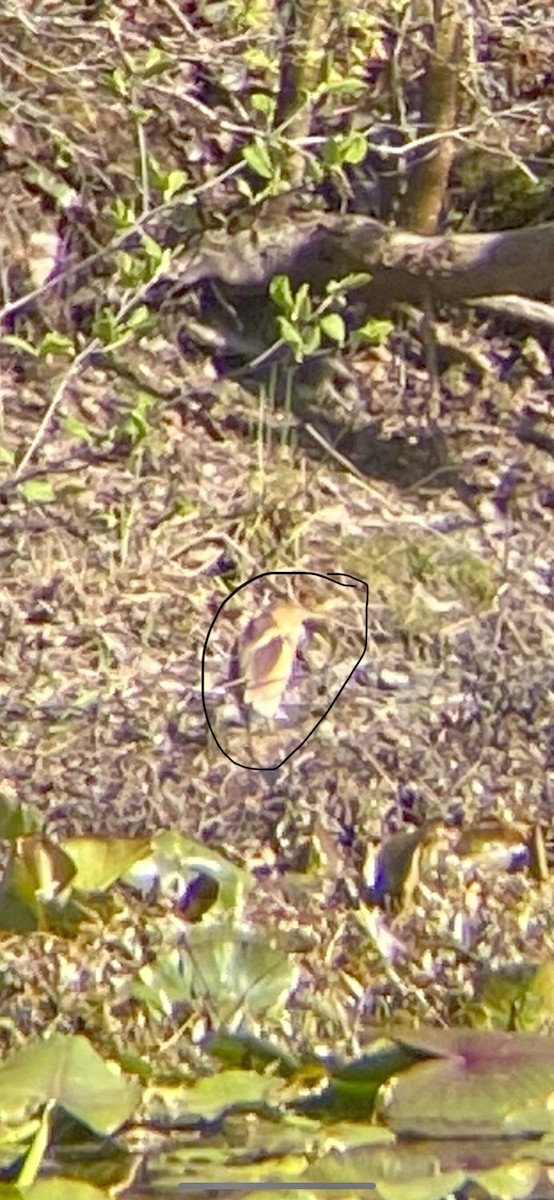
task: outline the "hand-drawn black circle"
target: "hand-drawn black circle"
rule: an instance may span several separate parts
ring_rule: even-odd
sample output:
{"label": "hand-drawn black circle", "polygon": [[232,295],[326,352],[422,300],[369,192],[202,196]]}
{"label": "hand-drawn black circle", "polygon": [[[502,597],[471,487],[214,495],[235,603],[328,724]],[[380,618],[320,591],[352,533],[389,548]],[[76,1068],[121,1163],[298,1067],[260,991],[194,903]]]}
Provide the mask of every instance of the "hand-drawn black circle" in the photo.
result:
{"label": "hand-drawn black circle", "polygon": [[[236,588],[220,605],[210,624],[204,644],[201,663],[201,685],[203,709],[209,729],[219,749],[233,764],[247,770],[262,771],[270,771],[279,769],[305,744],[326,718],[344,690],[353,674],[364,658],[368,643],[369,588],[366,581],[355,576],[342,572],[331,572],[326,574],[315,572],[290,571],[269,571],[250,578]],[[332,579],[345,587],[363,588],[365,596],[365,609],[364,642],[362,652],[331,702],[314,726],[298,745],[285,756],[279,763],[265,766],[255,766],[239,762],[228,753],[221,744],[213,727],[208,710],[205,691],[205,673],[207,649],[211,633],[224,607],[242,590],[258,580],[275,576],[305,576],[327,580]],[[343,579],[353,581],[350,583],[340,583]]]}

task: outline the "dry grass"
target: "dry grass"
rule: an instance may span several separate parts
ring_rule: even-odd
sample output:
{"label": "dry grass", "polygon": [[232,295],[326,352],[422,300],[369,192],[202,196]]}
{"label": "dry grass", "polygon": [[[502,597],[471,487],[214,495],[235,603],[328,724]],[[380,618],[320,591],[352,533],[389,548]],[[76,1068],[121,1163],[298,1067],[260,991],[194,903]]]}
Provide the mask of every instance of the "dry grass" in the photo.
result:
{"label": "dry grass", "polygon": [[[491,367],[478,383],[462,370],[459,388],[443,388],[438,439],[427,423],[429,380],[420,352],[400,326],[385,350],[355,359],[349,398],[338,415],[359,473],[346,470],[307,433],[273,409],[269,399],[217,374],[209,361],[181,358],[162,322],[123,348],[117,360],[141,375],[142,388],[87,356],[74,372],[53,356],[33,361],[4,346],[2,376],[0,770],[3,786],[42,811],[51,836],[80,831],[138,835],[168,825],[220,847],[246,866],[270,848],[277,865],[270,887],[261,880],[253,905],[258,921],[313,929],[315,946],[301,956],[304,972],[296,1013],[302,1038],[358,1036],[366,1017],[402,1008],[421,1018],[450,1021],[472,989],[473,964],[449,945],[454,917],[461,911],[471,924],[471,941],[485,961],[551,953],[551,885],[476,867],[472,893],[453,865],[432,862],[411,905],[392,925],[409,950],[401,970],[383,962],[355,920],[366,848],[396,830],[439,817],[446,829],[490,815],[550,827],[554,744],[552,668],[553,495],[552,449],[523,437],[531,409],[547,431],[551,377],[527,366],[514,337],[486,325],[472,331]],[[198,146],[210,202],[217,205],[222,149],[243,117],[238,92],[209,105],[198,99],[197,56],[219,67],[238,62],[248,33],[219,42],[214,28],[192,45],[171,8],[160,2],[85,19],[70,5],[14,7],[4,35],[5,85],[12,109],[13,144],[0,182],[10,270],[24,266],[30,234],[53,224],[36,171],[71,178],[89,215],[79,228],[86,255],[102,249],[104,277],[87,277],[93,307],[122,300],[107,212],[117,194],[140,200],[141,141],[168,168],[180,169]],[[221,754],[207,727],[201,699],[201,654],[210,623],[228,594],[254,575],[280,571],[355,574],[370,585],[368,654],[320,729],[278,773],[245,771]],[[118,97],[106,81],[128,53],[144,57],[158,43],[172,60],[165,74],[137,75],[136,86]],[[294,889],[286,874],[322,826],[336,858],[322,858],[315,884]],[[18,333],[37,342],[44,325],[70,330],[71,294],[53,311],[45,294],[38,310],[19,318]],[[360,632],[347,630],[333,641],[333,662],[352,661]],[[320,402],[321,430],[327,437],[333,401]],[[75,335],[81,352],[91,345],[86,328]],[[137,105],[151,114],[145,128],[135,119]],[[32,940],[16,954],[36,961]]]}

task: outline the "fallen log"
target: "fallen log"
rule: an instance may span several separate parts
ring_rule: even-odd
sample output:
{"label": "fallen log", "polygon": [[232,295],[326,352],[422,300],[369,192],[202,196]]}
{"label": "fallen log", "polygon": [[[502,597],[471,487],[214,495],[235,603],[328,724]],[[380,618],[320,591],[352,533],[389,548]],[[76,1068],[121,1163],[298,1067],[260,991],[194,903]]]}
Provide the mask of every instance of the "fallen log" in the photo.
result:
{"label": "fallen log", "polygon": [[167,281],[186,288],[208,279],[251,293],[263,293],[274,275],[287,274],[295,285],[307,280],[317,290],[329,281],[357,272],[370,272],[372,281],[355,293],[368,312],[381,312],[400,302],[420,305],[429,301],[452,305],[478,297],[515,293],[532,298],[547,297],[554,286],[554,223],[493,233],[467,233],[424,236],[388,227],[375,220],[356,215],[324,213],[308,216],[303,212],[296,221],[293,215],[276,225],[260,222],[235,234],[224,231],[206,234],[198,248],[173,264]]}

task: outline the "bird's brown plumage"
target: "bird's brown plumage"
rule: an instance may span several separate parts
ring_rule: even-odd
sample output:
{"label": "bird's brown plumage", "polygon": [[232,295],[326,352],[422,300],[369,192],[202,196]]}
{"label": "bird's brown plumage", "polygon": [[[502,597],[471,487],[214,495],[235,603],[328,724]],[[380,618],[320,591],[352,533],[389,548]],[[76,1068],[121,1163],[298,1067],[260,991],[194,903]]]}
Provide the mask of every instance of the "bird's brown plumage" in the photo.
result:
{"label": "bird's brown plumage", "polygon": [[309,618],[310,614],[302,605],[292,601],[288,602],[283,601],[276,603],[250,622],[239,643],[239,666],[243,687],[243,701],[259,715],[269,719],[275,716],[279,708],[292,672],[295,657],[305,621]]}

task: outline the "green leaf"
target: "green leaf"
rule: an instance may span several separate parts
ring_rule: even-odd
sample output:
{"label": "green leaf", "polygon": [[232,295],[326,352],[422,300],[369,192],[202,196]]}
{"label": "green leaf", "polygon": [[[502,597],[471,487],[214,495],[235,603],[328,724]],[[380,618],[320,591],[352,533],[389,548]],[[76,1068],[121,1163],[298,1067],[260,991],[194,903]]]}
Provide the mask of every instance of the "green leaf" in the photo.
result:
{"label": "green leaf", "polygon": [[0,889],[0,929],[21,932],[48,928],[47,908],[70,884],[75,872],[72,862],[56,844],[39,835],[27,835],[14,843]]}
{"label": "green leaf", "polygon": [[41,1115],[39,1126],[32,1140],[17,1180],[19,1189],[30,1188],[35,1182],[45,1157],[51,1137],[51,1120],[54,1103],[51,1099],[45,1106]]}
{"label": "green leaf", "polygon": [[232,915],[237,916],[242,910],[244,899],[252,883],[251,877],[214,850],[172,831],[164,830],[152,839],[152,854],[145,859],[140,860],[126,873],[125,882],[137,888],[150,887],[152,879],[158,878],[162,894],[174,895],[176,886],[181,890],[200,877],[208,877],[214,880],[217,886],[217,901],[211,907],[211,914]]}
{"label": "green leaf", "polygon": [[117,321],[114,313],[108,309],[104,309],[94,323],[93,332],[105,346],[115,341],[119,331]]}
{"label": "green leaf", "polygon": [[161,191],[166,184],[167,180],[167,173],[165,168],[158,161],[153,154],[148,154],[147,159],[147,164],[149,175],[155,187],[156,187]]}
{"label": "green leaf", "polygon": [[111,82],[115,94],[125,98],[128,96],[128,89],[127,82],[121,69],[122,68],[115,68],[111,73]]}
{"label": "green leaf", "polygon": [[254,110],[268,117],[272,115],[275,108],[275,101],[269,94],[262,92],[260,93],[253,93],[250,98],[251,104]]}
{"label": "green leaf", "polygon": [[168,174],[166,186],[163,190],[163,197],[164,201],[168,201],[185,186],[188,180],[186,172],[179,170],[173,170]]}
{"label": "green leaf", "polygon": [[305,331],[303,338],[303,346],[304,356],[309,356],[314,353],[320,348],[321,342],[321,331],[319,325],[317,325],[312,328]]}
{"label": "green leaf", "polygon": [[[318,1182],[342,1184],[345,1189],[337,1193],[345,1200],[360,1196],[360,1190],[356,1188],[356,1183],[372,1181],[378,1190],[374,1193],[368,1192],[364,1193],[368,1200],[374,1194],[387,1200],[440,1200],[460,1191],[466,1180],[466,1173],[463,1168],[441,1170],[440,1153],[431,1142],[431,1149],[425,1142],[416,1154],[411,1145],[361,1146],[345,1151],[333,1151],[312,1163],[302,1178],[307,1181],[313,1178],[314,1200],[324,1197],[327,1193],[317,1189]],[[382,1134],[383,1130],[376,1130],[377,1135]],[[504,1200],[509,1193],[503,1193]]]}
{"label": "green leaf", "polygon": [[207,1120],[215,1120],[225,1112],[237,1107],[254,1110],[271,1103],[272,1099],[277,1108],[279,1100],[279,1092],[282,1088],[282,1082],[274,1077],[259,1074],[255,1071],[239,1070],[222,1070],[209,1077],[198,1079],[184,1094],[187,1114]]}
{"label": "green leaf", "polygon": [[139,329],[147,323],[150,317],[150,311],[146,305],[141,305],[131,313],[127,319],[126,324],[127,328],[132,329]]}
{"label": "green leaf", "polygon": [[364,81],[353,76],[345,76],[332,66],[329,71],[322,90],[328,93],[330,92],[341,93],[345,95],[354,95],[366,89],[366,85]]}
{"label": "green leaf", "polygon": [[27,500],[31,502],[46,503],[52,502],[57,498],[51,480],[44,478],[35,478],[22,482],[18,484],[18,490],[23,496]]}
{"label": "green leaf", "polygon": [[232,921],[223,920],[209,925],[193,925],[188,930],[182,947],[169,952],[165,949],[155,962],[142,968],[133,993],[151,1009],[162,1014],[171,1011],[174,1004],[208,1002],[222,1023],[228,1022],[242,1009],[254,1016],[269,1012],[276,1015],[282,1011],[292,990],[298,982],[298,969],[289,956],[281,950],[267,930],[239,926]]}
{"label": "green leaf", "polygon": [[337,313],[330,313],[321,317],[319,324],[321,329],[324,334],[339,345],[344,345],[346,338],[346,327],[343,318]]}
{"label": "green leaf", "polygon": [[341,167],[344,163],[359,164],[365,159],[368,148],[367,140],[363,134],[351,130],[350,133],[330,136],[326,141],[323,154],[324,160],[330,167]]}
{"label": "green leaf", "polygon": [[323,150],[323,161],[329,166],[340,166],[342,161],[341,150],[341,141],[340,137],[334,135],[327,138]]}
{"label": "green leaf", "polygon": [[39,351],[23,338],[16,335],[5,335],[0,338],[1,343],[28,354],[34,358],[38,357]]}
{"label": "green leaf", "polygon": [[154,75],[159,74],[165,70],[171,63],[171,58],[157,46],[151,46],[147,53],[143,68],[143,72],[144,76]]}
{"label": "green leaf", "polygon": [[285,275],[277,275],[271,281],[269,287],[270,297],[279,308],[290,314],[294,302],[290,279]]}
{"label": "green leaf", "polygon": [[270,70],[273,65],[272,60],[264,50],[256,47],[252,47],[244,52],[242,56],[246,65],[258,70]]}
{"label": "green leaf", "polygon": [[2,1200],[21,1200],[23,1194],[27,1200],[59,1200],[60,1190],[63,1184],[63,1200],[106,1200],[106,1190],[95,1185],[83,1179],[71,1178],[66,1175],[61,1179],[59,1174],[55,1173],[50,1177],[43,1177],[38,1179],[33,1186],[24,1192],[18,1188],[12,1191],[3,1190],[11,1187],[11,1185],[3,1185],[1,1194]]}
{"label": "green leaf", "polygon": [[142,245],[145,252],[154,263],[158,264],[162,254],[163,248],[156,240],[146,233],[142,232]]}
{"label": "green leaf", "polygon": [[123,285],[132,289],[137,287],[144,281],[144,264],[132,255],[126,252],[119,251],[116,255],[117,270]]}
{"label": "green leaf", "polygon": [[139,1102],[140,1089],[136,1083],[127,1081],[107,1065],[85,1037],[53,1034],[47,1041],[31,1043],[17,1052],[0,1067],[0,1119],[2,1123],[16,1120],[24,1114],[54,1100],[79,1121],[99,1134],[109,1134],[131,1115]]}
{"label": "green leaf", "polygon": [[554,1130],[554,1116],[550,1102],[554,1064],[554,1046],[551,1038],[529,1033],[524,1035],[492,1031],[478,1031],[461,1027],[457,1029],[422,1029],[402,1035],[401,1043],[411,1049],[416,1047],[434,1056],[415,1063],[398,1077],[383,1100],[383,1115],[393,1131],[402,1136],[476,1138],[551,1135]]}
{"label": "green leaf", "polygon": [[313,308],[310,292],[310,284],[306,282],[301,285],[296,293],[290,315],[293,322],[301,320],[308,320],[312,316]]}
{"label": "green leaf", "polygon": [[237,190],[241,195],[251,202],[254,197],[254,193],[249,183],[245,179],[240,176],[238,176],[235,181]]}
{"label": "green leaf", "polygon": [[277,318],[277,323],[280,335],[284,342],[290,346],[294,351],[303,350],[304,343],[301,335],[297,328],[285,317],[281,316]]}
{"label": "green leaf", "polygon": [[355,165],[360,163],[365,159],[368,148],[367,140],[363,134],[356,132],[352,132],[343,142],[341,149],[342,161]]}
{"label": "green leaf", "polygon": [[93,445],[95,440],[94,436],[85,424],[85,423],[70,413],[65,420],[64,425],[65,430],[70,436],[83,441],[89,445]]}
{"label": "green leaf", "polygon": [[62,848],[76,868],[76,874],[73,880],[73,886],[83,891],[104,891],[125,875],[135,863],[145,858],[151,852],[150,839],[86,837],[67,838],[62,844]]}
{"label": "green leaf", "polygon": [[298,1070],[299,1061],[274,1043],[266,1039],[256,1037],[245,1031],[231,1033],[223,1029],[213,1031],[207,1035],[202,1044],[202,1050],[216,1058],[227,1067],[239,1067],[243,1070],[251,1068],[261,1073],[271,1066],[274,1072],[288,1079]]}
{"label": "green leaf", "polygon": [[0,838],[4,840],[12,840],[26,834],[35,833],[40,827],[42,818],[29,805],[20,801],[15,794],[5,790],[0,793]]}
{"label": "green leaf", "polygon": [[355,343],[359,343],[363,341],[375,345],[379,345],[384,343],[394,328],[393,323],[386,319],[376,319],[372,318],[363,325],[356,329],[353,336]]}
{"label": "green leaf", "polygon": [[269,151],[265,141],[257,137],[253,143],[244,147],[242,151],[242,156],[244,160],[251,168],[259,176],[268,180],[272,179],[275,172]]}
{"label": "green leaf", "polygon": [[77,194],[74,189],[62,178],[44,166],[31,165],[24,172],[24,178],[54,201],[57,208],[66,211],[75,202]]}
{"label": "green leaf", "polygon": [[361,272],[357,273],[352,273],[338,280],[331,280],[326,284],[325,291],[327,295],[333,296],[348,290],[355,288],[364,286],[370,282],[372,277],[369,273]]}
{"label": "green leaf", "polygon": [[50,331],[44,335],[39,347],[39,354],[42,358],[49,354],[71,358],[75,357],[75,349],[73,341],[70,338],[55,331]]}
{"label": "green leaf", "polygon": [[125,201],[122,197],[117,197],[114,201],[112,207],[112,212],[114,223],[117,229],[125,229],[135,224],[136,220],[136,214],[132,202]]}

